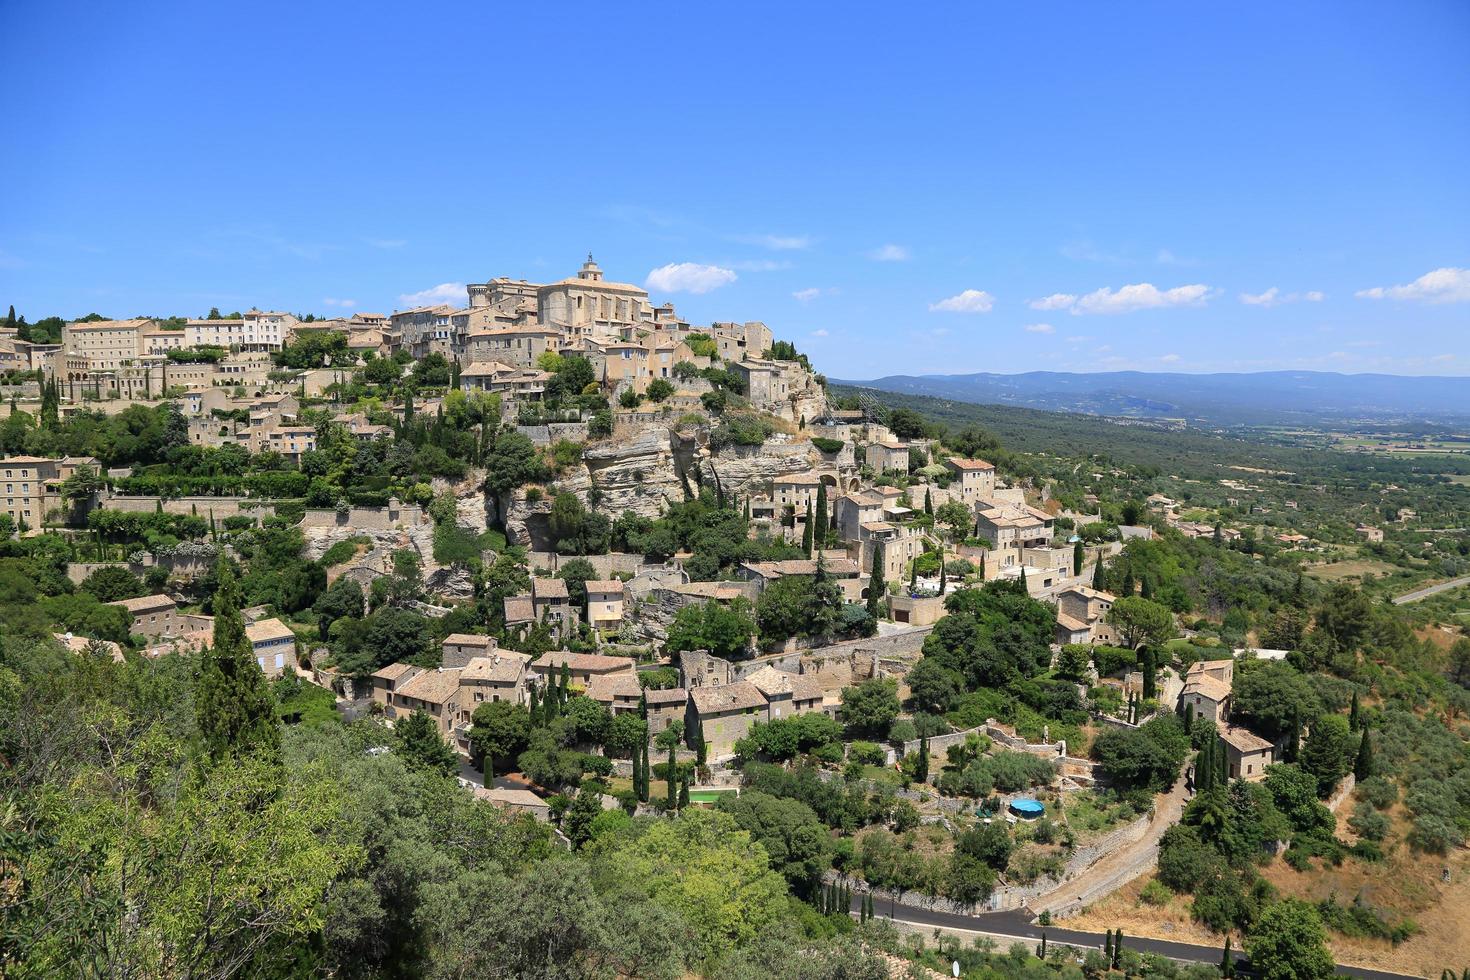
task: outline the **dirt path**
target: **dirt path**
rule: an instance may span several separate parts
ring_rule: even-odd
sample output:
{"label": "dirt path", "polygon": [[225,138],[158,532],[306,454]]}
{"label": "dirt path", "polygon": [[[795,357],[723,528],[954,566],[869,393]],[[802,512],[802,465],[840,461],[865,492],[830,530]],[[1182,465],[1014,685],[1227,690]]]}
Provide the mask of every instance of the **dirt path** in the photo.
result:
{"label": "dirt path", "polygon": [[1026,903],[1034,912],[1049,911],[1054,915],[1074,912],[1096,901],[1149,870],[1156,864],[1159,841],[1166,830],[1179,821],[1182,811],[1190,796],[1182,776],[1167,794],[1157,801],[1153,818],[1142,836],[1094,864],[1080,875],[1060,885],[1055,889]]}

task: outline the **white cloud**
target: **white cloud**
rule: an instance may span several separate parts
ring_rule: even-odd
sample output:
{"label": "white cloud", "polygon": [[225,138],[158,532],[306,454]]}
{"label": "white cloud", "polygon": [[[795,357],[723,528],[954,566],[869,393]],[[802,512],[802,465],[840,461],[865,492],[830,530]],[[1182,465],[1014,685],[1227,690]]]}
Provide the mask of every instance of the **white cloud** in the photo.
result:
{"label": "white cloud", "polygon": [[1442,353],[1431,358],[1432,361],[1439,362],[1446,362],[1455,360],[1456,355],[1452,353]]}
{"label": "white cloud", "polygon": [[824,338],[829,336],[829,332],[825,329],[821,328],[811,331],[810,335],[813,337]]}
{"label": "white cloud", "polygon": [[1201,284],[1193,284],[1162,290],[1149,283],[1125,285],[1116,290],[1105,287],[1080,297],[1064,294],[1056,294],[1030,302],[1031,308],[1041,310],[1053,310],[1066,309],[1075,315],[1090,314],[1118,314],[1153,308],[1203,305],[1211,293],[1209,287]]}
{"label": "white cloud", "polygon": [[323,301],[324,305],[331,307],[335,307],[350,308],[356,306],[356,301],[351,299],[345,299],[326,297]]}
{"label": "white cloud", "polygon": [[981,290],[967,289],[958,294],[929,305],[930,312],[949,312],[977,314],[990,312],[993,307],[994,298],[990,293]]}
{"label": "white cloud", "polygon": [[733,240],[746,244],[756,245],[776,251],[801,250],[809,248],[812,243],[811,237],[804,235],[791,235],[762,234],[738,236]]}
{"label": "white cloud", "polygon": [[733,270],[713,265],[685,262],[668,264],[651,271],[644,282],[647,288],[664,292],[684,292],[702,294],[736,281],[737,275]]}
{"label": "white cloud", "polygon": [[1273,286],[1258,294],[1241,293],[1238,298],[1243,304],[1268,307],[1301,301],[1310,302],[1320,302],[1325,299],[1325,294],[1320,291],[1309,291],[1302,293],[1281,293],[1278,287]]}
{"label": "white cloud", "polygon": [[415,293],[399,295],[399,304],[404,308],[444,304],[459,305],[465,303],[467,298],[465,283],[446,282]]}
{"label": "white cloud", "polygon": [[906,261],[912,256],[908,247],[890,243],[868,252],[870,258],[875,261],[886,262],[899,262]]}
{"label": "white cloud", "polygon": [[1386,287],[1376,287],[1359,291],[1355,295],[1360,298],[1375,299],[1395,299],[1434,303],[1470,302],[1470,269],[1444,267],[1427,273],[1409,284]]}
{"label": "white cloud", "polygon": [[1166,363],[1175,363],[1181,360],[1181,356],[1176,353],[1171,353],[1160,356],[1159,361]]}
{"label": "white cloud", "polygon": [[1041,310],[1057,310],[1070,308],[1076,301],[1077,297],[1070,294],[1057,293],[1040,299],[1032,300],[1029,304],[1032,309]]}
{"label": "white cloud", "polygon": [[803,304],[808,303],[822,295],[823,289],[816,287],[802,289],[795,292],[791,296]]}
{"label": "white cloud", "polygon": [[1052,325],[1045,323],[1037,323],[1027,325],[1023,328],[1026,332],[1049,335],[1054,333],[1055,329]]}

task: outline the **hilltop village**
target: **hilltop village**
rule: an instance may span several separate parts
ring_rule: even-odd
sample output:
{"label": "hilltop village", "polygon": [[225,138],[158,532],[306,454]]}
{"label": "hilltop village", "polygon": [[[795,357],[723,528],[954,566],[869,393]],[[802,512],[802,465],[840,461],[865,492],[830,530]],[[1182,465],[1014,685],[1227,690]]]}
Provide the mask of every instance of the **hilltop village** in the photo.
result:
{"label": "hilltop village", "polygon": [[[756,879],[777,884],[770,902],[744,900],[717,924],[676,903],[696,936],[671,962],[715,964],[785,912],[787,895],[848,928],[873,919],[876,899],[898,923],[907,911],[1018,911],[1044,925],[1079,915],[1150,874],[1151,903],[1189,896],[1209,944],[1261,927],[1275,893],[1198,818],[1201,799],[1228,802],[1260,852],[1340,862],[1349,848],[1332,833],[1356,785],[1382,785],[1357,687],[1309,683],[1307,669],[1353,661],[1376,614],[1351,587],[1324,594],[1243,547],[1255,532],[1201,521],[1164,494],[1119,493],[1118,471],[1095,472],[1093,491],[1063,493],[1033,470],[997,468],[998,443],[982,429],[947,430],[867,396],[835,398],[807,356],[760,321],[692,324],[637,285],[609,280],[590,255],[573,276],[546,284],[500,277],[468,286],[464,303],[331,319],[255,310],[206,318],[7,322],[0,334],[6,415],[0,425],[5,632],[54,644],[73,658],[198,673],[200,733],[212,753],[251,739],[251,703],[287,726],[348,726],[358,753],[451,777],[461,796],[554,848],[596,852],[651,840],[642,821],[679,815],[731,847],[759,841]],[[1266,599],[1201,594],[1216,574],[1242,581],[1260,565]],[[1415,823],[1416,848],[1459,847],[1455,819]],[[1380,808],[1358,796],[1354,847],[1373,848]],[[1103,969],[1145,962],[1109,928]],[[234,716],[222,735],[205,693],[222,690]],[[1395,945],[1413,934],[1372,911]]]}

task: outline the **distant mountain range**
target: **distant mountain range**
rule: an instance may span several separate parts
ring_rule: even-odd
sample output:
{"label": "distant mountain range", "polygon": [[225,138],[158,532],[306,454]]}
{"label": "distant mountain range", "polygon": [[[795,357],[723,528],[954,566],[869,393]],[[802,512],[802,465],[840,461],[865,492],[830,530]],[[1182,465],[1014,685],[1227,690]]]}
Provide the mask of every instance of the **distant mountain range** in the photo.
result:
{"label": "distant mountain range", "polygon": [[1078,373],[1036,372],[1009,375],[982,373],[959,375],[890,376],[866,381],[837,381],[833,383],[904,393],[919,394],[973,403],[1019,406],[1045,410],[1152,419],[1179,418],[1221,425],[1257,425],[1279,423],[1415,420],[1470,423],[1470,378],[1426,377],[1298,371],[1198,374],[1129,372]]}

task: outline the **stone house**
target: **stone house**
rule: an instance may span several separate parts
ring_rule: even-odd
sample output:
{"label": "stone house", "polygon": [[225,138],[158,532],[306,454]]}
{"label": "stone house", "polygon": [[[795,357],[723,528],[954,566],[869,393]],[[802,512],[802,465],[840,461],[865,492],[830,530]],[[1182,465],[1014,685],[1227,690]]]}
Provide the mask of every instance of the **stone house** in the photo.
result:
{"label": "stone house", "polygon": [[937,596],[916,597],[908,595],[889,596],[888,602],[890,618],[895,622],[915,626],[926,626],[934,624],[945,614],[943,597]]}
{"label": "stone house", "polygon": [[996,482],[996,467],[985,460],[950,457],[945,462],[945,466],[953,473],[955,478],[950,486],[951,499],[956,499],[973,509],[979,504],[993,499]]}
{"label": "stone house", "polygon": [[618,629],[624,619],[624,582],[614,579],[606,580],[588,580],[585,584],[587,596],[587,615],[589,624],[596,629],[614,631]]}
{"label": "stone house", "polygon": [[459,721],[461,668],[441,668],[434,670],[425,670],[398,684],[391,697],[396,716],[403,717],[415,711],[423,711],[434,719],[441,735],[457,744],[455,728]]}
{"label": "stone house", "polygon": [[554,675],[559,677],[563,663],[567,666],[571,682],[585,690],[596,676],[624,673],[637,677],[635,663],[631,658],[575,653],[564,651],[553,651],[544,654],[529,666],[530,675],[544,688],[549,679]]}
{"label": "stone house", "polygon": [[154,639],[173,634],[177,629],[177,605],[168,595],[157,594],[141,597],[114,601],[107,604],[122,607],[130,614],[133,620],[128,632]]}
{"label": "stone house", "polygon": [[832,504],[839,537],[844,541],[857,541],[861,539],[860,529],[862,525],[882,522],[884,498],[864,491],[836,497]]}
{"label": "stone house", "polygon": [[876,473],[891,471],[908,472],[910,445],[903,442],[876,442],[867,446],[865,459],[866,465]]}
{"label": "stone house", "polygon": [[823,710],[823,689],[816,682],[801,675],[778,670],[768,665],[748,675],[744,681],[756,687],[765,698],[768,718],[772,720]]}
{"label": "stone house", "polygon": [[1241,727],[1226,725],[1218,732],[1226,747],[1229,772],[1230,777],[1252,781],[1258,781],[1264,778],[1266,768],[1274,762],[1274,747],[1270,742]]}
{"label": "stone house", "polygon": [[370,678],[371,685],[370,696],[372,700],[388,709],[385,713],[389,718],[394,717],[396,713],[393,709],[395,693],[398,685],[405,683],[422,672],[424,668],[396,661],[373,673]]}
{"label": "stone house", "polygon": [[736,741],[746,736],[754,722],[768,720],[766,698],[759,688],[747,681],[738,681],[730,684],[690,689],[686,711],[686,731],[694,730],[697,725],[702,732],[711,758],[731,754]]}
{"label": "stone house", "polygon": [[498,646],[497,640],[492,637],[476,634],[453,633],[445,637],[441,645],[441,664],[446,667],[464,667],[473,659],[493,656]]}
{"label": "stone house", "polygon": [[288,669],[294,671],[297,665],[296,638],[295,633],[279,619],[271,617],[248,624],[245,628],[245,634],[252,647],[252,654],[267,678],[279,677]]}
{"label": "stone house", "polygon": [[1192,708],[1194,717],[1207,718],[1218,726],[1223,725],[1229,717],[1232,692],[1229,684],[1207,674],[1200,674],[1185,679],[1180,698],[1180,709]]}

